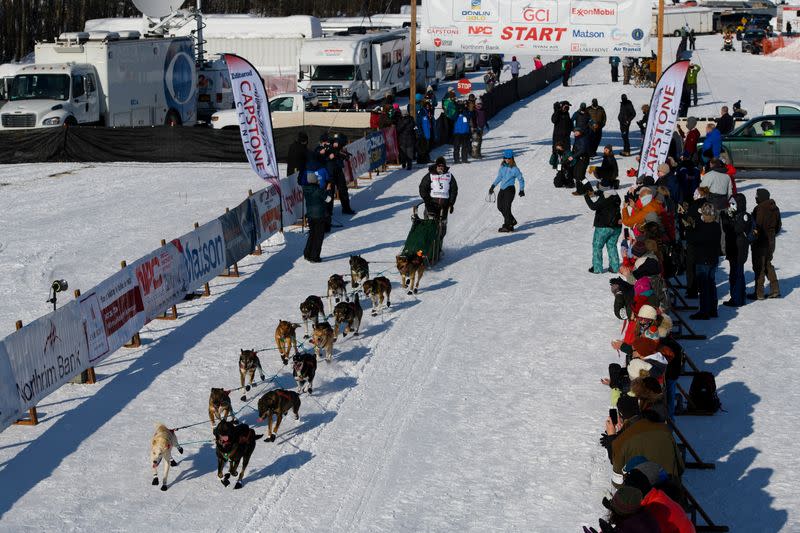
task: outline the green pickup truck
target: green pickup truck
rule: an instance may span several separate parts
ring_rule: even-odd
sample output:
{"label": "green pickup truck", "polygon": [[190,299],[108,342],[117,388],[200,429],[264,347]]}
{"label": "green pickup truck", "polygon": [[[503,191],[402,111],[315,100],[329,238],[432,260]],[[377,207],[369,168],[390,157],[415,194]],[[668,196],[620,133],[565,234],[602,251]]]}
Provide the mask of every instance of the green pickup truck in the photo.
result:
{"label": "green pickup truck", "polygon": [[767,169],[800,170],[800,115],[767,115],[751,119],[738,127],[728,135],[723,138],[723,152],[727,152],[731,163],[738,169]]}

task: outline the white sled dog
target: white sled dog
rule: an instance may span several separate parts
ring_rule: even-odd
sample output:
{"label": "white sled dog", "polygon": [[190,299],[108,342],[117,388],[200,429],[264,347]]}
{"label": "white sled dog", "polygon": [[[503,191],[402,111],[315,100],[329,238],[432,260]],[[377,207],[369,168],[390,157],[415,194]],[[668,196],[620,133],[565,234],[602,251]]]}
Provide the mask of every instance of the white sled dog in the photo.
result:
{"label": "white sled dog", "polygon": [[177,466],[177,462],[173,461],[171,453],[174,448],[182,455],[184,450],[178,445],[178,441],[174,431],[170,430],[161,422],[156,425],[156,430],[151,441],[151,446],[150,455],[153,471],[153,476],[152,485],[156,486],[159,482],[157,470],[159,464],[163,459],[164,465],[163,482],[161,486],[161,491],[166,491],[170,466]]}

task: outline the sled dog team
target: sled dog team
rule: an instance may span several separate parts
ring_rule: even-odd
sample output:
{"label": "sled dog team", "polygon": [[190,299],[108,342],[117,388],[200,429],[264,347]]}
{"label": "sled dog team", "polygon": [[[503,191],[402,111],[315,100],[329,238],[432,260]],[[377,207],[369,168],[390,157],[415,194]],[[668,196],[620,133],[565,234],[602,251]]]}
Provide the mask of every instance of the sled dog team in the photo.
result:
{"label": "sled dog team", "polygon": [[[258,422],[268,421],[268,432],[263,441],[274,442],[283,417],[291,411],[299,421],[300,393],[311,394],[318,361],[323,355],[328,363],[332,360],[335,343],[341,330],[343,338],[349,334],[358,335],[363,315],[363,311],[359,298],[359,290],[372,301],[372,317],[385,307],[391,307],[391,281],[382,275],[369,279],[369,262],[360,256],[350,256],[352,300],[348,297],[347,282],[341,274],[333,274],[327,282],[327,299],[334,326],[330,325],[320,296],[311,295],[300,304],[302,324],[280,320],[274,335],[277,350],[283,364],[288,365],[292,353],[292,372],[299,392],[281,389],[267,391],[258,401]],[[263,436],[235,418],[230,396],[232,391],[213,387],[209,397],[208,412],[216,449],[218,478],[225,487],[229,486],[231,477],[237,478],[233,489],[240,489],[245,472],[257,441]],[[150,455],[153,472],[152,486],[159,486],[158,466],[164,462],[161,490],[167,491],[169,468],[178,464],[172,457],[173,449],[183,454],[174,430],[159,422],[151,441]],[[401,284],[409,295],[418,293],[419,284],[426,267],[426,258],[420,253],[412,255],[400,255],[396,257],[396,266],[401,276]],[[246,401],[257,371],[262,382],[266,380],[256,349],[242,350],[239,357],[240,388],[246,391],[239,400]],[[305,337],[314,347],[314,354],[298,352],[296,331],[304,325]],[[228,473],[223,474],[225,462],[229,463]]]}

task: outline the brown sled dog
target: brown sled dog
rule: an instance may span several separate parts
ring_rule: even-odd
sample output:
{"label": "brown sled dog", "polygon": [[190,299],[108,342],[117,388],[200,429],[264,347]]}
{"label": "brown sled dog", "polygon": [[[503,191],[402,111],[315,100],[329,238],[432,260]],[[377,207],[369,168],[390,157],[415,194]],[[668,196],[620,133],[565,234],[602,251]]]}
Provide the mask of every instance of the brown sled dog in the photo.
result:
{"label": "brown sled dog", "polygon": [[[264,441],[274,441],[283,417],[291,410],[299,421],[299,410],[301,403],[299,394],[297,392],[280,389],[276,389],[267,392],[258,400],[258,411],[259,413],[258,422],[262,422],[267,419],[269,432]],[[272,427],[273,415],[277,417],[274,433]]]}
{"label": "brown sled dog", "polygon": [[347,284],[342,275],[336,274],[332,274],[327,283],[327,297],[329,305],[329,308],[333,313],[334,305],[332,298],[335,299],[336,304],[340,303],[342,300],[349,301],[346,291],[346,284]]}
{"label": "brown sled dog", "polygon": [[[313,381],[317,366],[317,360],[315,354],[311,353],[304,353],[302,354],[296,354],[293,358],[293,375],[297,384],[300,393],[305,392],[312,393]],[[306,388],[306,383],[308,384]]]}
{"label": "brown sled dog", "polygon": [[358,294],[356,293],[353,302],[341,302],[337,304],[334,310],[334,317],[335,321],[334,332],[334,338],[338,340],[338,335],[340,330],[340,326],[344,324],[343,336],[346,337],[348,333],[352,332],[358,336],[361,321],[363,316],[363,310],[361,307]]}
{"label": "brown sled dog", "polygon": [[319,296],[311,295],[304,302],[300,304],[300,309],[305,325],[305,329],[306,333],[303,338],[309,338],[309,330],[308,325],[310,319],[315,325],[319,323],[319,315],[325,316],[322,300]]}
{"label": "brown sled dog", "polygon": [[[246,424],[236,424],[222,420],[213,431],[216,444],[216,453],[218,464],[218,477],[226,488],[230,484],[229,477],[239,475],[233,489],[240,489],[242,485],[242,479],[257,441],[263,436],[258,434]],[[229,471],[223,476],[222,471],[226,461],[230,463]],[[241,471],[237,472],[240,460],[242,464]]]}
{"label": "brown sled dog", "polygon": [[231,416],[235,424],[236,421],[232,414],[233,412],[230,396],[230,392],[222,388],[212,388],[209,399],[209,406],[208,408],[212,431],[215,427],[217,418],[222,421]]}
{"label": "brown sled dog", "polygon": [[358,287],[360,282],[367,280],[369,277],[369,263],[360,256],[350,256],[349,262],[351,269],[351,284],[353,288]]}
{"label": "brown sled dog", "polygon": [[329,363],[332,359],[334,343],[336,339],[333,329],[327,320],[316,325],[313,332],[312,342],[315,348],[315,353],[318,358],[321,356],[321,350],[325,349],[326,359]]}
{"label": "brown sled dog", "polygon": [[158,466],[163,459],[164,467],[163,482],[161,486],[162,491],[167,491],[168,476],[170,467],[179,464],[172,457],[171,453],[173,449],[177,450],[180,454],[183,454],[183,448],[179,446],[177,438],[174,431],[167,428],[164,424],[158,423],[154,434],[151,441],[151,447],[150,454],[153,470],[153,476],[152,485],[156,487],[159,483],[157,470]]}
{"label": "brown sled dog", "polygon": [[[241,386],[247,391],[249,391],[253,384],[256,370],[258,369],[261,381],[265,381],[265,378],[257,352],[254,350],[240,350],[239,366]],[[247,401],[246,394],[241,395],[241,401]],[[246,377],[249,377],[250,385],[245,386]]]}
{"label": "brown sled dog", "polygon": [[385,299],[387,308],[391,306],[390,298],[391,290],[391,283],[387,277],[379,276],[371,280],[366,280],[363,285],[364,295],[370,297],[372,304],[372,316],[376,316]]}
{"label": "brown sled dog", "polygon": [[288,364],[291,348],[294,348],[294,353],[297,354],[298,348],[297,350],[296,330],[301,325],[286,321],[280,320],[275,332],[275,340],[279,354],[284,365]]}
{"label": "brown sled dog", "polygon": [[408,288],[408,295],[417,294],[419,283],[425,270],[425,258],[421,253],[410,255],[400,255],[396,256],[396,265],[401,276],[402,288]]}

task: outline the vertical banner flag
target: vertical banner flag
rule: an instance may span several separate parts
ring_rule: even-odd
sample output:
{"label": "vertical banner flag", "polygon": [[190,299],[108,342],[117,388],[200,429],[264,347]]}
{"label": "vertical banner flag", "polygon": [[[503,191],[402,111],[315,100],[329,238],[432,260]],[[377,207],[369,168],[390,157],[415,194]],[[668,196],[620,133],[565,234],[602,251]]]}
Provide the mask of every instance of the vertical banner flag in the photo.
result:
{"label": "vertical banner flag", "polygon": [[272,126],[267,93],[260,75],[253,65],[246,60],[236,55],[230,54],[224,54],[224,59],[229,70],[234,100],[238,114],[241,137],[246,154],[253,169],[259,176],[279,189],[280,185],[277,161],[275,151]]}
{"label": "vertical banner flag", "polygon": [[442,52],[502,53],[532,55],[539,54],[585,56],[619,56],[642,57],[649,56],[651,47],[652,4],[645,0],[422,0],[422,25],[420,33],[420,49]]}
{"label": "vertical banner flag", "polygon": [[667,68],[661,76],[654,90],[650,105],[648,120],[642,147],[638,176],[656,176],[658,165],[665,163],[678,115],[684,82],[689,64],[688,59],[674,63]]}

